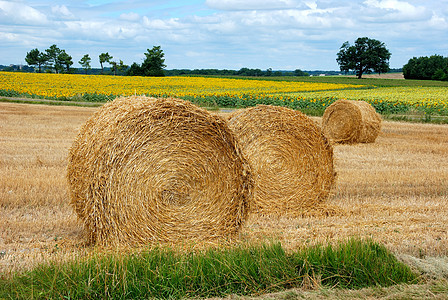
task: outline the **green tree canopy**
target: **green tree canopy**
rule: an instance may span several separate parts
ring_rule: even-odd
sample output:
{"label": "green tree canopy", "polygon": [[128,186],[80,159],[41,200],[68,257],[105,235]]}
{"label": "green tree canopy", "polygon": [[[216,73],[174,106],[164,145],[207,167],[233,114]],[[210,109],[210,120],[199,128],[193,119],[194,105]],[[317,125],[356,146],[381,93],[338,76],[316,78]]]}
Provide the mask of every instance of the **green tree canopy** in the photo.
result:
{"label": "green tree canopy", "polygon": [[165,76],[164,71],[163,69],[167,66],[163,63],[165,62],[163,50],[162,51],[161,46],[153,46],[153,48],[151,49],[147,49],[148,53],[144,53],[146,57],[141,66],[142,72],[144,76]]}
{"label": "green tree canopy", "polygon": [[119,62],[114,61],[110,62],[111,66],[112,66],[112,70],[115,76],[118,73],[123,73],[128,67],[128,65],[125,65],[122,60],[119,60]]}
{"label": "green tree canopy", "polygon": [[48,59],[47,55],[45,53],[41,52],[36,48],[37,49],[33,49],[29,52],[27,54],[25,58],[25,62],[26,61],[28,65],[38,67],[38,72],[41,73],[41,67],[47,63]]}
{"label": "green tree canopy", "polygon": [[340,66],[340,71],[347,71],[354,70],[358,78],[362,78],[362,74],[374,72],[383,73],[389,71],[389,61],[391,54],[382,42],[366,37],[358,38],[352,47],[347,40],[341,47],[337,55],[337,61]]}
{"label": "green tree canopy", "polygon": [[403,74],[406,79],[412,79],[435,80],[439,80],[448,81],[448,57],[444,57],[439,55],[433,55],[429,57],[414,57],[408,61],[408,63],[403,66]]}
{"label": "green tree canopy", "polygon": [[70,73],[70,69],[71,65],[73,65],[72,57],[65,52],[65,50],[61,50],[61,54],[60,52],[57,58],[57,60],[59,65],[64,68],[66,73]]}
{"label": "green tree canopy", "polygon": [[296,69],[294,72],[294,76],[309,76],[309,73],[305,72],[300,69]]}
{"label": "green tree canopy", "polygon": [[141,66],[138,64],[134,62],[127,71],[126,74],[128,76],[143,76],[143,72]]}
{"label": "green tree canopy", "polygon": [[70,71],[70,66],[73,65],[72,57],[71,56],[67,54],[65,50],[61,49],[54,44],[45,50],[47,58],[47,62],[46,63],[49,68],[53,69],[57,73],[65,72],[69,73]]}
{"label": "green tree canopy", "polygon": [[245,76],[263,76],[264,74],[262,70],[260,69],[252,69],[244,67],[237,71],[236,70],[236,75]]}
{"label": "green tree canopy", "polygon": [[47,49],[45,51],[48,58],[47,62],[47,66],[52,69],[54,69],[55,72],[58,73],[63,69],[63,67],[58,60],[58,57],[61,53],[63,51],[54,44]]}
{"label": "green tree canopy", "polygon": [[90,66],[91,59],[89,55],[90,54],[85,54],[78,63],[84,68],[86,74],[87,74],[89,69],[91,69],[91,64]]}
{"label": "green tree canopy", "polygon": [[99,56],[99,60],[102,71],[101,72],[102,74],[104,70],[103,63],[107,62],[110,63],[110,62],[113,57],[114,56],[109,55],[109,53],[107,52],[105,53],[101,53]]}

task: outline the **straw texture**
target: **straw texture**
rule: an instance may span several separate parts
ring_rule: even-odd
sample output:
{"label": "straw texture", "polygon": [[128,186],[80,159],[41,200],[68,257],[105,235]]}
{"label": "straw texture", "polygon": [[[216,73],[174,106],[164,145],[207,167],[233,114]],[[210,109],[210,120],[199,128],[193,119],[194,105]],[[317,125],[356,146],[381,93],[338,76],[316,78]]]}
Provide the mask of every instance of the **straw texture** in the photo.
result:
{"label": "straw texture", "polygon": [[364,101],[358,101],[341,99],[333,103],[325,110],[322,120],[322,125],[324,133],[330,140],[336,143],[354,144],[355,143],[373,143],[379,134],[381,129],[381,117],[377,114],[375,110],[371,105]]}
{"label": "straw texture", "polygon": [[333,150],[318,126],[311,119],[299,112],[288,108],[265,105],[258,106],[234,112],[228,118],[229,125],[241,146],[244,155],[248,160],[251,166],[255,181],[253,210],[261,214],[294,216],[305,215],[319,211],[324,214],[322,210],[324,202],[328,197],[336,179],[333,164]]}
{"label": "straw texture", "polygon": [[173,242],[231,238],[238,232],[247,215],[253,184],[249,165],[243,157],[232,134],[225,121],[190,103],[179,99],[159,99],[135,96],[116,100],[103,106],[85,123],[70,150],[67,176],[70,188],[71,203],[83,224],[90,242],[104,245],[121,244],[129,245],[150,243],[154,241]]}

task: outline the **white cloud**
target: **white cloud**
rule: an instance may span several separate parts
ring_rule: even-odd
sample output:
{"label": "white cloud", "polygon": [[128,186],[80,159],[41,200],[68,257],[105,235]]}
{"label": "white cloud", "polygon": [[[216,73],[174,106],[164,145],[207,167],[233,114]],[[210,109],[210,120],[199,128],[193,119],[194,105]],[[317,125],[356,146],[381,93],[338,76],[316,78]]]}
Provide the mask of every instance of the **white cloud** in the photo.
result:
{"label": "white cloud", "polygon": [[55,17],[60,19],[67,20],[75,19],[75,17],[65,5],[55,5],[57,6],[52,6],[51,10],[53,14]]}
{"label": "white cloud", "polygon": [[424,7],[420,6],[415,6],[407,2],[395,0],[367,0],[363,2],[367,7],[375,9],[375,10],[370,11],[370,15],[366,16],[368,19],[380,21],[380,22],[387,21],[395,22],[410,21],[415,21],[429,18],[431,15],[428,10]]}
{"label": "white cloud", "polygon": [[142,23],[144,26],[153,30],[174,30],[179,29],[183,27],[182,23],[179,22],[179,19],[175,18],[167,19],[169,20],[155,19],[151,19],[144,15]]}
{"label": "white cloud", "polygon": [[279,38],[278,30],[289,29],[307,29],[309,28],[318,30],[343,28],[352,23],[347,19],[332,15],[333,13],[331,9],[321,10],[323,9],[309,9],[305,10],[285,9],[285,10],[263,11],[265,10],[239,11],[227,12],[201,18],[197,16],[196,22],[207,26],[206,28],[225,33],[232,33],[239,36],[246,35],[253,35],[253,39],[257,39],[255,33],[263,32],[272,34],[274,39],[274,37]]}
{"label": "white cloud", "polygon": [[221,34],[225,35],[234,34],[240,32],[240,36],[244,34],[241,33],[241,26],[234,21],[230,19],[228,20],[222,20],[221,22],[213,24],[210,24],[206,26],[206,30],[207,30],[214,33],[215,34]]}
{"label": "white cloud", "polygon": [[140,20],[141,16],[139,14],[132,12],[128,13],[124,13],[120,15],[120,19],[122,20],[129,21],[136,21]]}
{"label": "white cloud", "polygon": [[317,5],[316,1],[305,1],[305,3],[307,6],[308,7],[313,10],[316,10],[318,6]]}
{"label": "white cloud", "polygon": [[[24,59],[26,52],[36,47],[43,50],[53,43],[64,49],[77,61],[87,52],[93,57],[99,53],[108,51],[129,65],[134,61],[140,62],[143,53],[154,45],[161,45],[169,68],[229,68],[249,67],[265,69],[269,67],[275,69],[296,66],[302,69],[318,68],[325,69],[338,69],[334,56],[344,41],[353,42],[357,37],[366,36],[383,41],[392,53],[391,67],[401,67],[411,57],[425,52],[445,54],[447,49],[440,39],[447,30],[448,1],[424,0],[366,0],[358,1],[340,0],[207,0],[203,2],[155,1],[148,2],[141,0],[126,1],[122,0],[96,6],[89,5],[82,1],[54,0],[0,1],[0,40],[8,46],[0,47],[0,65]],[[438,38],[430,38],[436,34]]]}
{"label": "white cloud", "polygon": [[406,2],[394,0],[379,0],[381,1],[375,0],[367,0],[363,3],[365,3],[368,5],[384,9],[389,9],[401,11],[406,12],[411,12],[415,11],[415,7],[412,5]]}
{"label": "white cloud", "polygon": [[16,34],[12,33],[8,33],[0,32],[0,41],[1,39],[4,43],[9,42],[18,42],[20,40],[20,36]]}
{"label": "white cloud", "polygon": [[434,13],[429,22],[429,25],[430,23],[431,27],[436,28],[440,30],[447,30],[448,28],[448,23],[446,17],[447,16],[442,16],[437,13]]}
{"label": "white cloud", "polygon": [[40,25],[45,24],[48,22],[47,18],[44,14],[30,6],[17,2],[4,1],[0,1],[0,23],[9,23],[29,25]]}
{"label": "white cloud", "polygon": [[58,29],[70,36],[77,36],[81,39],[91,39],[109,42],[109,43],[113,43],[117,40],[130,39],[134,38],[139,32],[139,26],[136,24],[128,24],[112,22],[92,21],[76,21],[72,22],[64,22],[65,27]]}
{"label": "white cloud", "polygon": [[268,10],[277,9],[281,9],[294,8],[302,5],[299,3],[302,1],[286,0],[248,0],[244,1],[236,0],[206,0],[205,3],[208,7],[219,10],[261,10],[270,9]]}

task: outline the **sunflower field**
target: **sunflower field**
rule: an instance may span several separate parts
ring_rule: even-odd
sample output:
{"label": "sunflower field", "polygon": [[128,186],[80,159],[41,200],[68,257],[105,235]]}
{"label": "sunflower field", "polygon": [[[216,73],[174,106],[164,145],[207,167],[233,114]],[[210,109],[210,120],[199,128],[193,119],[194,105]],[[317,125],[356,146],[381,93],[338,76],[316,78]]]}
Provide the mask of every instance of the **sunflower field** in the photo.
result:
{"label": "sunflower field", "polygon": [[60,74],[16,73],[0,72],[0,88],[3,94],[10,92],[25,95],[55,99],[69,100],[75,97],[82,97],[86,95],[99,95],[98,100],[105,100],[119,96],[140,95],[145,95],[159,97],[191,97],[195,98],[224,97],[238,98],[247,95],[267,95],[275,93],[288,93],[342,89],[359,87],[354,85],[350,85],[326,83],[294,82],[247,80],[224,78],[184,77],[148,77],[114,76],[97,75],[93,76],[83,75]]}
{"label": "sunflower field", "polygon": [[397,114],[415,111],[430,115],[448,115],[448,87],[396,86],[392,87],[341,83],[259,79],[204,77],[140,77],[93,75],[57,74],[47,74],[8,72],[0,72],[0,96],[9,97],[25,97],[71,101],[93,101],[102,102],[112,100],[118,96],[143,95],[158,97],[179,97],[204,106],[235,107],[245,107],[260,104],[268,104],[285,106],[316,114],[322,114],[325,108],[338,99],[363,100],[371,103],[380,114]]}

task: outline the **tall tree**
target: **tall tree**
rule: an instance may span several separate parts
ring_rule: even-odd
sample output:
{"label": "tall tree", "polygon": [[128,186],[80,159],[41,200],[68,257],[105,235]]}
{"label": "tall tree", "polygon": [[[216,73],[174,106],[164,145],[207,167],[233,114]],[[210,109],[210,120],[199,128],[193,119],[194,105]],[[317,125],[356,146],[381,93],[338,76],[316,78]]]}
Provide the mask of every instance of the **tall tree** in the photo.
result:
{"label": "tall tree", "polygon": [[114,74],[114,76],[118,74],[116,73],[123,73],[128,67],[128,65],[125,65],[122,60],[119,60],[118,64],[116,61],[114,61],[110,62],[111,66],[112,66],[112,70]]}
{"label": "tall tree", "polygon": [[99,60],[102,71],[101,70],[102,75],[104,70],[103,63],[107,62],[111,64],[110,61],[113,57],[114,56],[109,55],[109,53],[107,52],[105,53],[101,53],[99,56]]}
{"label": "tall tree", "polygon": [[87,71],[91,69],[91,64],[90,66],[91,59],[89,55],[90,54],[85,54],[80,60],[78,63],[84,68],[86,74],[89,72]]}
{"label": "tall tree", "polygon": [[162,51],[161,46],[153,46],[153,48],[151,49],[147,49],[148,53],[144,53],[146,57],[141,66],[142,71],[144,76],[165,76],[164,71],[163,69],[167,66],[163,63],[165,62],[163,50]]}
{"label": "tall tree", "polygon": [[46,51],[46,56],[48,57],[47,64],[50,68],[55,70],[56,73],[59,73],[62,69],[63,71],[63,67],[62,65],[58,59],[58,57],[62,52],[63,51],[59,48],[54,44],[44,51]]}
{"label": "tall tree", "polygon": [[57,57],[58,65],[65,68],[65,72],[68,73],[70,73],[70,66],[73,65],[72,57],[71,56],[67,54],[65,50],[61,50],[61,51]]}
{"label": "tall tree", "polygon": [[114,77],[117,73],[118,67],[118,63],[115,61],[111,61],[110,63],[112,71],[114,75]]}
{"label": "tall tree", "polygon": [[124,64],[122,60],[120,60],[118,65],[117,66],[117,71],[120,73],[122,73],[127,70],[129,66]]}
{"label": "tall tree", "polygon": [[378,40],[362,37],[363,38],[358,38],[352,47],[347,40],[341,47],[337,55],[337,61],[340,66],[340,71],[348,71],[353,70],[360,79],[364,73],[376,72],[381,73],[389,71],[389,61],[391,54],[384,44]]}
{"label": "tall tree", "polygon": [[38,72],[41,73],[41,67],[47,63],[48,58],[45,53],[41,52],[36,48],[37,49],[33,49],[29,52],[27,54],[25,58],[25,62],[26,61],[28,65],[38,67]]}

